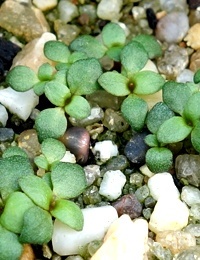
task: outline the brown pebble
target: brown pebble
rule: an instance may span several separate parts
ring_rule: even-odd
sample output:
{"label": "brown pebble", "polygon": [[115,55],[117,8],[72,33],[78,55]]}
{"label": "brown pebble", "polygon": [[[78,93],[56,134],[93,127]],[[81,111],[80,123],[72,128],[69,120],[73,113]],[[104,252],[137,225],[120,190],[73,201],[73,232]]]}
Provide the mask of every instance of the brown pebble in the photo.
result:
{"label": "brown pebble", "polygon": [[67,149],[69,149],[70,152],[74,154],[78,163],[83,164],[87,162],[89,153],[90,141],[90,137],[89,133],[85,128],[81,127],[70,127],[60,139],[60,141],[64,143]]}
{"label": "brown pebble", "polygon": [[116,201],[112,203],[112,206],[117,210],[118,214],[119,217],[124,214],[128,214],[132,220],[133,219],[137,218],[140,216],[141,216],[142,211],[142,207],[141,203],[140,203],[135,195],[136,194],[128,194],[121,197],[121,198]]}
{"label": "brown pebble", "polygon": [[33,250],[30,244],[24,244],[23,246],[23,250],[22,254],[20,258],[20,260],[34,260],[35,258]]}

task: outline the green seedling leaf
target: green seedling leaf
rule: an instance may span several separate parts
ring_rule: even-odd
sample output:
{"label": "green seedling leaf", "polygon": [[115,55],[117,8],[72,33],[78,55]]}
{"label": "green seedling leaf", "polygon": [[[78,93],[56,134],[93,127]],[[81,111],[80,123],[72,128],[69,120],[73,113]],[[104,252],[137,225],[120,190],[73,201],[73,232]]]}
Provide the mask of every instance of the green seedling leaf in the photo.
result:
{"label": "green seedling leaf", "polygon": [[66,99],[70,98],[71,94],[69,88],[65,85],[53,80],[53,81],[48,82],[45,86],[45,91],[44,91],[46,96],[52,104],[56,105],[57,106],[63,107],[65,105]]}
{"label": "green seedling leaf", "polygon": [[133,41],[139,42],[144,48],[148,54],[149,58],[149,59],[153,59],[158,57],[162,55],[162,50],[161,45],[160,45],[155,37],[151,35],[144,34],[140,34],[133,38]]}
{"label": "green seedling leaf", "polygon": [[22,244],[18,241],[18,236],[4,228],[0,225],[0,260],[6,260],[4,259],[15,260],[19,260],[23,250],[23,248]]}
{"label": "green seedling leaf", "polygon": [[36,206],[34,206],[30,208],[24,213],[24,218],[22,230],[19,239],[20,242],[24,243],[37,244],[41,245],[47,243],[51,240],[53,231],[53,224],[51,215],[46,211]]}
{"label": "green seedling leaf", "polygon": [[167,120],[172,117],[176,115],[174,113],[165,103],[161,102],[159,102],[154,105],[154,106],[149,112],[146,119],[146,124],[148,128],[152,133],[156,133],[161,125]]}
{"label": "green seedling leaf", "polygon": [[82,230],[84,221],[83,216],[83,214],[80,208],[73,202],[72,201],[66,200],[60,199],[62,200],[57,200],[54,207],[51,211],[52,216],[53,216],[59,220],[63,223],[74,229],[78,231]]}
{"label": "green seedling leaf", "polygon": [[25,175],[32,176],[34,173],[33,169],[29,160],[23,156],[16,155],[9,157],[0,159],[0,192],[3,199],[4,201],[11,193],[20,189],[18,182],[19,178],[20,178]]}
{"label": "green seedling leaf", "polygon": [[104,26],[104,27],[101,34],[102,35],[102,39],[104,44],[107,48],[110,48],[114,46],[123,46],[125,44],[126,40],[126,36],[124,30],[116,23],[111,22]]}
{"label": "green seedling leaf", "polygon": [[38,133],[39,140],[41,143],[44,139],[49,138],[54,138],[56,139],[62,136],[66,130],[67,126],[67,119],[66,119],[64,111],[60,108],[50,108],[42,111],[39,114],[36,118],[35,122],[35,126]]}
{"label": "green seedling leaf", "polygon": [[169,170],[172,165],[173,160],[173,156],[172,152],[168,149],[164,147],[153,147],[148,150],[146,154],[146,163],[148,167],[150,170],[151,171],[155,173],[159,173],[169,171]]}
{"label": "green seedling leaf", "polygon": [[81,35],[71,42],[70,46],[69,46],[72,51],[76,51],[85,53],[89,58],[94,58],[99,59],[103,57],[107,49],[107,48],[95,38],[89,35]]}
{"label": "green seedling leaf", "polygon": [[131,126],[133,130],[138,131],[142,130],[143,126],[144,127],[146,115],[147,115],[148,109],[147,103],[142,99],[137,96],[133,94],[131,94],[124,100],[121,106],[121,111],[124,117],[130,125]]}
{"label": "green seedling leaf", "polygon": [[26,66],[19,65],[10,70],[7,75],[6,79],[6,83],[11,86],[14,90],[21,92],[23,92],[27,91],[32,88],[34,84],[35,84],[39,81],[37,76],[35,72],[30,68]]}
{"label": "green seedling leaf", "polygon": [[49,187],[44,180],[37,176],[33,175],[31,176],[25,176],[19,179],[19,184],[23,192],[30,198],[31,198],[34,203],[44,209],[48,211],[49,207],[52,197],[52,191]]}
{"label": "green seedling leaf", "polygon": [[148,94],[152,94],[160,90],[163,86],[165,82],[164,78],[159,74],[155,72],[151,71],[141,71],[139,72],[134,74],[133,78],[132,76],[133,84],[135,85],[134,90],[133,90],[135,94],[140,94],[144,95]]}
{"label": "green seedling leaf", "polygon": [[44,55],[49,59],[56,62],[60,62],[67,63],[68,61],[69,55],[70,57],[70,52],[68,46],[64,43],[59,41],[53,40],[46,42],[44,46]]}
{"label": "green seedling leaf", "polygon": [[59,70],[61,71],[57,71],[54,75],[54,78],[53,76],[54,81],[59,82],[61,84],[65,85],[66,87],[67,83],[66,79],[67,71],[63,70]]}
{"label": "green seedling leaf", "polygon": [[109,48],[106,53],[106,55],[110,58],[115,61],[120,62],[120,58],[121,52],[123,47],[121,46],[115,46],[110,48]]}
{"label": "green seedling leaf", "polygon": [[16,191],[18,192],[13,192],[8,198],[2,214],[1,213],[0,221],[3,227],[4,227],[8,230],[15,233],[20,233],[22,228],[23,223],[23,219],[25,211],[34,206],[34,204],[31,199],[27,197],[24,193],[20,192]]}
{"label": "green seedling leaf", "polygon": [[73,96],[71,99],[70,103],[65,106],[65,110],[68,115],[77,119],[83,119],[89,116],[91,111],[91,109],[90,105],[86,99],[81,96]]}
{"label": "green seedling leaf", "polygon": [[171,143],[175,143],[183,140],[189,135],[192,130],[192,127],[188,125],[187,124],[183,118],[179,116],[175,116],[165,121],[159,128],[157,132],[157,138],[160,143],[166,144]]}
{"label": "green seedling leaf", "polygon": [[196,151],[200,153],[200,122],[197,122],[194,128],[191,133],[191,142]]}
{"label": "green seedling leaf", "polygon": [[192,93],[191,89],[185,84],[183,83],[179,83],[171,81],[167,81],[163,86],[163,99],[164,103],[166,103],[168,107],[176,113],[180,114],[181,116],[183,113],[184,107]]}
{"label": "green seedling leaf", "polygon": [[48,138],[44,140],[41,145],[41,150],[43,154],[47,159],[49,163],[50,164],[51,164],[56,161],[60,161],[64,156],[66,151],[65,145],[61,142],[55,139],[51,138]]}
{"label": "green seedling leaf", "polygon": [[194,83],[198,84],[199,82],[200,84],[200,69],[199,69],[195,72],[194,76],[193,80],[194,78]]}
{"label": "green seedling leaf", "polygon": [[41,154],[42,155],[37,156],[34,158],[34,162],[37,166],[39,168],[45,169],[47,171],[49,167],[49,164],[45,156]]}
{"label": "green seedling leaf", "polygon": [[9,147],[3,152],[2,157],[5,158],[17,155],[20,156],[27,158],[28,158],[28,156],[26,152],[21,148],[17,146],[11,146]]}
{"label": "green seedling leaf", "polygon": [[128,77],[132,76],[135,73],[139,71],[144,67],[148,60],[148,55],[143,46],[138,42],[134,41],[129,43],[122,49],[121,54],[121,62],[123,66],[127,73]]}
{"label": "green seedling leaf", "polygon": [[42,177],[42,178],[47,184],[50,188],[52,191],[53,189],[53,187],[51,179],[51,172],[46,172]]}
{"label": "green seedling leaf", "polygon": [[53,187],[53,193],[59,198],[67,199],[70,198],[74,198],[81,194],[82,192],[86,187],[86,181],[85,174],[83,168],[79,165],[77,164],[60,162],[52,169],[51,176]]}
{"label": "green seedling leaf", "polygon": [[46,81],[51,80],[54,72],[54,67],[52,67],[49,63],[45,63],[41,65],[38,70],[38,78],[42,81]]}
{"label": "green seedling leaf", "polygon": [[145,142],[148,146],[152,147],[156,147],[159,146],[159,143],[156,136],[157,135],[151,134],[147,135],[145,138]]}
{"label": "green seedling leaf", "polygon": [[110,72],[106,72],[101,75],[98,80],[99,84],[108,92],[116,96],[125,96],[131,93],[128,87],[129,79],[122,75],[116,71],[108,71]]}
{"label": "green seedling leaf", "polygon": [[44,92],[46,84],[48,81],[43,81],[36,83],[33,87],[33,89],[36,95],[40,96],[40,95],[44,94]]}
{"label": "green seedling leaf", "polygon": [[72,53],[69,58],[69,63],[72,64],[77,61],[83,59],[87,59],[88,57],[86,54],[86,53],[76,51]]}
{"label": "green seedling leaf", "polygon": [[77,95],[84,95],[93,93],[95,90],[99,89],[99,86],[97,81],[99,77],[102,73],[102,69],[100,64],[99,61],[93,58],[89,58],[87,59],[79,60],[72,64],[69,70],[67,75],[67,79],[68,85],[72,94]]}
{"label": "green seedling leaf", "polygon": [[190,97],[185,105],[183,114],[187,121],[190,123],[191,123],[191,121],[194,126],[198,120],[199,122],[200,116],[200,92],[196,92],[198,93],[195,93],[191,96]]}

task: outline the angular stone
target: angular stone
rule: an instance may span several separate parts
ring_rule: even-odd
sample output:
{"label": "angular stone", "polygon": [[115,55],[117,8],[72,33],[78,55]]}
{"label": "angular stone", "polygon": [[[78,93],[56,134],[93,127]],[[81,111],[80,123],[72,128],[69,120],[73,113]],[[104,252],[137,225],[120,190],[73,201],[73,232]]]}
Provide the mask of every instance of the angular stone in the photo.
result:
{"label": "angular stone", "polygon": [[176,260],[193,260],[200,259],[200,246],[198,245],[199,246],[190,247],[189,249],[185,250],[184,251],[179,253],[176,257]]}
{"label": "angular stone", "polygon": [[186,41],[187,45],[191,47],[195,50],[198,50],[200,47],[200,23],[197,23],[195,24],[191,27],[190,28],[187,33],[186,37],[183,39]]}
{"label": "angular stone", "polygon": [[180,194],[174,183],[173,179],[171,174],[167,172],[163,172],[165,173],[160,173],[156,174],[149,179],[148,182],[148,188],[149,186],[151,196],[156,200],[157,200],[162,197],[166,197],[167,198],[171,197],[175,198],[179,198]]}
{"label": "angular stone", "polygon": [[170,230],[180,230],[188,224],[189,210],[185,203],[183,203],[180,199],[174,198],[168,199],[170,198],[165,197],[161,197],[157,202],[151,216],[149,223],[149,229],[155,233],[157,234],[158,232]]}
{"label": "angular stone", "polygon": [[184,228],[184,231],[189,233],[193,235],[194,237],[199,238],[200,238],[200,224],[190,224]]}
{"label": "angular stone", "polygon": [[166,260],[172,260],[173,258],[172,254],[169,249],[162,248],[164,247],[159,243],[154,241],[153,239],[149,238],[148,241],[149,250],[148,253],[148,259],[153,259],[157,258],[155,259]]}
{"label": "angular stone", "polygon": [[49,62],[47,63],[54,64],[50,60],[45,57],[43,52],[44,44],[48,41],[52,40],[56,40],[56,36],[54,34],[47,32],[40,35],[42,36],[38,38],[33,40],[24,46],[22,50],[17,54],[13,60],[13,64],[11,68],[12,68],[18,65],[23,65],[27,66],[31,68],[36,72],[37,72],[39,67],[44,63]]}
{"label": "angular stone", "polygon": [[129,125],[123,117],[121,113],[121,112],[113,110],[113,109],[108,108],[105,112],[103,122],[102,120],[103,125],[109,129],[111,131],[117,132],[121,133],[128,129]]}
{"label": "angular stone", "polygon": [[195,220],[200,221],[200,203],[199,203],[192,205],[190,209],[190,216],[192,216]]}
{"label": "angular stone", "polygon": [[5,128],[8,119],[8,115],[7,111],[4,106],[0,104],[0,122]]}
{"label": "angular stone", "polygon": [[91,260],[100,260],[104,259],[115,260],[120,260],[124,259],[129,260],[147,260],[147,256],[146,254],[147,250],[148,228],[148,224],[146,220],[142,219],[137,219],[132,222],[128,215],[122,215],[119,219],[113,222],[109,228],[105,237],[104,238],[104,242],[103,244],[92,257]]}
{"label": "angular stone", "polygon": [[15,133],[14,133],[13,129],[9,128],[0,128],[0,142],[12,142],[14,138]]}
{"label": "angular stone", "polygon": [[140,203],[135,195],[136,194],[128,194],[121,197],[121,198],[116,201],[112,203],[112,206],[117,210],[118,214],[119,217],[124,214],[130,215],[128,216],[132,219],[134,219],[140,217],[142,212],[142,204]]}
{"label": "angular stone", "polygon": [[174,11],[169,13],[158,21],[156,31],[156,38],[160,40],[161,41],[165,41],[169,43],[177,43],[181,41],[183,39],[187,32],[189,28],[189,21],[186,13],[184,12],[174,12]]}
{"label": "angular stone", "polygon": [[126,156],[122,155],[118,155],[113,157],[109,159],[107,163],[102,166],[101,170],[101,174],[103,174],[107,171],[112,170],[120,170],[122,171],[126,169],[127,168],[129,164],[127,159]]}
{"label": "angular stone", "polygon": [[199,155],[189,154],[184,154],[178,156],[175,161],[175,168],[177,177],[180,181],[182,178],[184,179],[190,184],[197,187],[200,187],[200,157]]}
{"label": "angular stone", "polygon": [[187,67],[189,61],[188,54],[187,50],[175,44],[170,44],[168,48],[164,51],[164,55],[158,59],[157,66],[160,73],[165,75],[167,78],[168,79],[173,79],[177,77],[180,73],[182,71]]}
{"label": "angular stone", "polygon": [[181,199],[189,206],[191,207],[193,205],[200,203],[200,190],[198,188],[188,185],[190,186],[184,186],[182,189],[181,195]]}
{"label": "angular stone", "polygon": [[159,232],[156,236],[156,241],[160,243],[163,247],[168,249],[174,254],[176,254],[181,252],[184,250],[188,249],[189,247],[196,246],[196,241],[195,236],[189,233],[183,231],[177,230],[179,231],[169,231]]}
{"label": "angular stone", "polygon": [[48,24],[42,12],[38,9],[28,5],[24,5],[21,3],[17,2],[13,0],[7,0],[1,5],[0,12],[0,26],[15,35],[15,36],[23,38],[28,42],[40,36],[45,32],[49,31],[50,29]]}

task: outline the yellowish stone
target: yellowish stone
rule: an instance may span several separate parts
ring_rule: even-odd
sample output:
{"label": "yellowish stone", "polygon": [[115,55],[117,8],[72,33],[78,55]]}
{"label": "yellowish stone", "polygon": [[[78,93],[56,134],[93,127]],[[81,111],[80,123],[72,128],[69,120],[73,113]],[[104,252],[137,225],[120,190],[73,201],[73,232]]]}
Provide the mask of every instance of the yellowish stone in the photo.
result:
{"label": "yellowish stone", "polygon": [[200,23],[197,23],[195,24],[189,29],[187,34],[185,38],[183,39],[188,43],[186,44],[196,50],[200,48]]}

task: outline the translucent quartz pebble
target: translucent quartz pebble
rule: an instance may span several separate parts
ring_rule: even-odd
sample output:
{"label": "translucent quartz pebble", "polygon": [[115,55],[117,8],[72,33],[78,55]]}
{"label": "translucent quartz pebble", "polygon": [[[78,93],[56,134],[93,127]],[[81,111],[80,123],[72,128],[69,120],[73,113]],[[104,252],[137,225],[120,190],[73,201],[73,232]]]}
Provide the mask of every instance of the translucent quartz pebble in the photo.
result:
{"label": "translucent quartz pebble", "polygon": [[196,204],[195,204],[191,206],[190,211],[190,216],[192,216],[195,220],[200,221],[200,203]]}
{"label": "translucent quartz pebble", "polygon": [[115,170],[117,171],[108,171],[104,174],[102,182],[101,182],[99,190],[99,194],[109,199],[110,200],[114,200],[118,198],[121,194],[122,193],[122,189],[126,182],[126,178],[124,174],[119,170]]}
{"label": "translucent quartz pebble", "polygon": [[181,199],[186,202],[188,206],[191,206],[195,204],[200,203],[200,190],[198,188],[191,186],[184,186],[182,189],[181,195]]}
{"label": "translucent quartz pebble", "polygon": [[189,233],[196,237],[196,238],[200,238],[200,224],[189,224],[188,226],[184,228],[184,231]]}
{"label": "translucent quartz pebble", "polygon": [[169,13],[160,19],[157,24],[156,33],[156,38],[161,41],[164,41],[170,43],[177,43],[181,41],[183,39],[187,32],[189,28],[189,22],[187,14],[184,12],[173,12]]}
{"label": "translucent quartz pebble", "polygon": [[160,243],[163,247],[168,249],[174,254],[180,253],[182,251],[192,246],[196,246],[196,241],[195,236],[189,233],[182,231],[178,230],[180,231],[166,231],[157,233],[156,237],[156,241]]}
{"label": "translucent quartz pebble", "polygon": [[194,72],[192,70],[188,69],[185,69],[177,76],[176,81],[179,82],[184,83],[189,82],[193,82]]}
{"label": "translucent quartz pebble", "polygon": [[58,7],[59,16],[60,20],[66,23],[70,22],[72,20],[79,15],[78,9],[76,5],[72,2],[67,0],[61,0],[60,2],[59,0]]}
{"label": "translucent quartz pebble", "polygon": [[112,110],[114,109],[107,108],[105,112],[103,121],[102,121],[104,126],[108,128],[110,131],[119,132],[119,133],[123,132],[128,129],[129,125],[125,120],[122,115],[121,112],[117,111]]}
{"label": "translucent quartz pebble", "polygon": [[167,12],[177,11],[181,11],[186,12],[187,10],[187,5],[185,0],[178,0],[180,1],[174,0],[160,0],[161,9]]}
{"label": "translucent quartz pebble", "polygon": [[146,252],[148,247],[147,248],[148,230],[148,224],[146,220],[142,219],[137,219],[132,221],[129,216],[125,214],[115,221],[111,225],[104,239],[104,243],[103,244],[92,257],[91,260],[101,260],[105,259],[114,260],[120,260],[124,259],[129,260],[147,260]]}
{"label": "translucent quartz pebble", "polygon": [[200,258],[200,246],[194,246],[196,247],[192,247],[186,250],[185,250],[177,255],[178,256],[174,257],[174,260],[199,260]]}
{"label": "translucent quartz pebble", "polygon": [[156,174],[149,179],[148,181],[148,185],[150,192],[151,196],[156,200],[157,200],[162,197],[166,197],[167,198],[171,197],[175,198],[179,198],[180,194],[177,188],[174,183],[173,179],[170,173],[166,172],[162,173],[160,173]]}
{"label": "translucent quartz pebble", "polygon": [[100,171],[100,166],[96,165],[88,165],[84,167],[84,170],[87,182],[87,186],[89,186],[94,183],[95,179],[96,181],[98,177],[99,178],[101,174]]}
{"label": "translucent quartz pebble", "polygon": [[171,251],[168,249],[163,248],[163,247],[160,243],[156,242],[150,238],[148,240],[149,251],[148,252],[148,260],[156,259],[163,260],[172,260],[173,257]]}
{"label": "translucent quartz pebble", "polygon": [[189,154],[184,154],[178,156],[175,161],[175,168],[178,180],[182,179],[182,178],[187,180],[189,184],[199,187],[200,185],[200,157],[199,155]]}
{"label": "translucent quartz pebble", "polygon": [[157,234],[158,232],[170,230],[180,230],[188,224],[189,210],[185,203],[175,197],[170,199],[164,196],[158,200],[151,215],[149,223],[149,229],[155,233]]}
{"label": "translucent quartz pebble", "polygon": [[116,20],[114,21],[119,20],[120,16],[120,12],[123,2],[122,0],[108,0],[110,1],[105,0],[101,0],[97,7],[97,13],[98,17],[104,20],[109,20],[111,21]]}
{"label": "translucent quartz pebble", "polygon": [[33,8],[31,5],[21,4],[17,1],[9,0],[3,2],[0,9],[0,26],[13,34],[17,37],[23,38],[24,40],[28,42],[36,38],[41,36],[44,32],[46,32],[50,30],[49,26],[42,11],[36,8]]}
{"label": "translucent quartz pebble", "polygon": [[52,239],[53,251],[60,255],[74,255],[79,253],[82,247],[83,247],[90,242],[94,240],[101,240],[104,236],[110,225],[118,218],[117,213],[114,207],[110,206],[104,206],[100,207],[87,208],[83,209],[82,210],[84,218],[84,226],[82,231],[76,231],[72,229],[68,226],[56,219],[54,223],[54,227]]}
{"label": "translucent quartz pebble", "polygon": [[187,66],[189,61],[188,54],[187,50],[175,44],[170,44],[168,48],[164,51],[164,55],[158,59],[157,66],[160,73],[165,75],[168,79],[173,79],[177,77]]}
{"label": "translucent quartz pebble", "polygon": [[187,34],[185,38],[183,39],[186,41],[187,45],[191,47],[196,50],[200,48],[200,23],[197,23],[195,24],[189,29]]}

